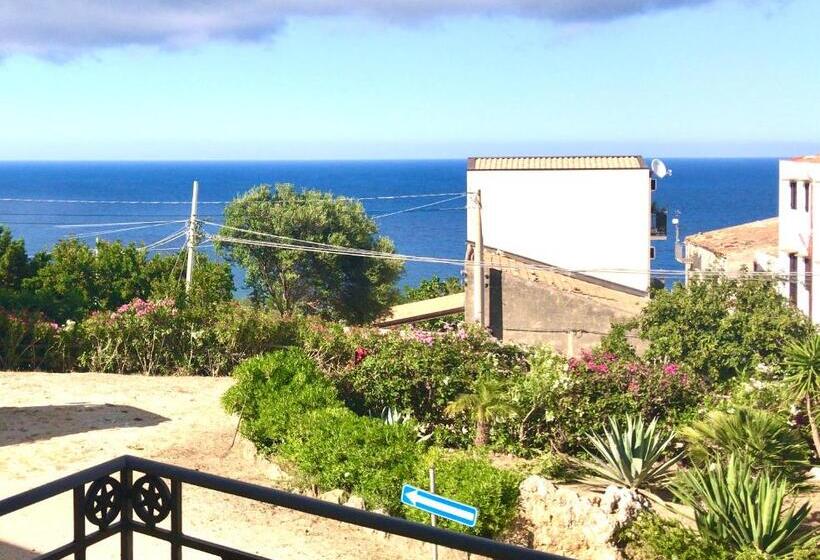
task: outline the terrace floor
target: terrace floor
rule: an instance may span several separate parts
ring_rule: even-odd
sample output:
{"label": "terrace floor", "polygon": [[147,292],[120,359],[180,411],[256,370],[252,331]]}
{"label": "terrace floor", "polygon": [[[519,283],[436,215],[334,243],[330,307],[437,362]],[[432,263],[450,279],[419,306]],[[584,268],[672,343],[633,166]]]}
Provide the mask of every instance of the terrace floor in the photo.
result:
{"label": "terrace floor", "polygon": [[[247,441],[231,447],[237,420],[223,412],[218,400],[233,381],[228,378],[181,377],[155,377],[81,373],[63,374],[0,372],[0,498],[16,493],[123,454],[136,455],[264,485],[282,487],[281,471],[266,461],[256,459]],[[183,492],[183,529],[190,535],[279,560],[312,559],[405,559],[430,558],[429,546],[400,537],[390,536],[289,510],[186,486]],[[0,519],[0,557],[4,560],[27,560],[72,540],[71,495],[67,493]],[[135,534],[135,558],[158,560],[169,558],[169,545]],[[88,560],[109,559],[117,557],[118,539],[110,539],[89,549]],[[442,560],[466,558],[465,553],[439,550]],[[196,551],[185,550],[185,560],[214,557]]]}

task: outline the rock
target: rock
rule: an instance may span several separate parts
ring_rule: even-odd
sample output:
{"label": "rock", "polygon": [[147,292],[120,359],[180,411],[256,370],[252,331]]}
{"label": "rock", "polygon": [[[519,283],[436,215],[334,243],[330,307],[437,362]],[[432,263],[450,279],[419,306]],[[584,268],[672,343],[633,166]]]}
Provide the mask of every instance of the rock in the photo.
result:
{"label": "rock", "polygon": [[513,525],[516,529],[515,540],[519,542],[531,542],[532,548],[582,560],[620,560],[621,554],[613,542],[615,536],[620,529],[635,519],[640,511],[648,507],[648,502],[633,491],[615,486],[607,487],[603,495],[589,493],[570,487],[558,486],[540,476],[530,476],[520,484],[519,514]]}
{"label": "rock", "polygon": [[335,489],[319,495],[319,499],[329,502],[337,504],[341,504],[345,503],[348,497],[348,493],[341,489]]}
{"label": "rock", "polygon": [[361,496],[351,495],[345,503],[346,506],[349,507],[362,510],[366,509],[364,500]]}
{"label": "rock", "polygon": [[820,482],[820,467],[814,467],[809,470],[809,477],[814,480]]}

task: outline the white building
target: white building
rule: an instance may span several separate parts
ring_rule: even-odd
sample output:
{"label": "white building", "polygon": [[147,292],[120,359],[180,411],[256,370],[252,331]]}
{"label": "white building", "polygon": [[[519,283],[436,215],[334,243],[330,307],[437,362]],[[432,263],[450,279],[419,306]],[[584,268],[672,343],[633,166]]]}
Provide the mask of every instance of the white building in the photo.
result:
{"label": "white building", "polygon": [[816,323],[820,323],[820,310],[816,309],[819,295],[818,287],[812,280],[812,272],[815,268],[814,247],[817,241],[815,224],[820,225],[820,200],[816,200],[815,189],[820,181],[820,155],[813,155],[781,160],[779,166],[779,244],[778,269],[787,279],[780,285],[784,295]]}
{"label": "white building", "polygon": [[[650,283],[651,233],[653,228],[651,171],[641,156],[597,156],[593,157],[503,157],[469,158],[467,173],[467,195],[481,191],[483,245],[511,254],[596,278],[643,293],[647,292]],[[468,206],[468,242],[474,242],[475,204]],[[659,237],[665,238],[667,217],[664,211],[657,221]]]}
{"label": "white building", "polygon": [[652,210],[652,192],[656,180],[641,156],[580,156],[576,157],[469,157],[467,168],[468,215],[468,259],[475,259],[478,227],[476,193],[480,193],[483,279],[480,291],[473,280],[474,266],[467,266],[466,316],[479,318],[474,302],[481,296],[481,320],[497,337],[527,343],[548,342],[568,353],[594,343],[609,330],[611,322],[635,316],[646,303],[650,284],[651,240],[666,238],[666,212]]}

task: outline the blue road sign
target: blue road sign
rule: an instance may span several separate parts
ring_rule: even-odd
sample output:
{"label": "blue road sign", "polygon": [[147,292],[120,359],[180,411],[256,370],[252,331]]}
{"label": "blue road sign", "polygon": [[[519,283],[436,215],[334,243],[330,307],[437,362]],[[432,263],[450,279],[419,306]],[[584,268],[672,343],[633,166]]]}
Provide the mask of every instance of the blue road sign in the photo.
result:
{"label": "blue road sign", "polygon": [[471,527],[475,526],[478,514],[477,508],[451,500],[405,483],[402,489],[401,502],[431,514]]}

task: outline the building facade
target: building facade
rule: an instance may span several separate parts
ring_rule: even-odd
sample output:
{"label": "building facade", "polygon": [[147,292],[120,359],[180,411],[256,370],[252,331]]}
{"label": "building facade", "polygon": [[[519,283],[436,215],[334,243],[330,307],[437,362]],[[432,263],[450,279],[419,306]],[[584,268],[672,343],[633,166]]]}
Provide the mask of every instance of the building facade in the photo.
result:
{"label": "building facade", "polygon": [[[648,296],[653,237],[660,240],[666,236],[666,212],[652,209],[652,191],[656,182],[641,156],[598,156],[594,157],[533,157],[469,158],[467,172],[468,214],[468,261],[475,261],[479,226],[481,242],[483,322],[499,338],[530,343],[549,342],[562,349],[592,344],[608,331],[611,321],[631,317],[640,311]],[[466,316],[473,316],[476,297],[473,269],[467,262]]]}
{"label": "building facade", "polygon": [[816,323],[820,322],[820,313],[817,308],[820,295],[818,288],[812,280],[815,263],[814,250],[816,233],[815,226],[820,224],[820,205],[816,199],[815,192],[820,176],[820,155],[813,155],[781,160],[779,166],[779,194],[778,199],[779,213],[779,240],[778,271],[784,279],[780,284],[782,294]]}
{"label": "building facade", "polygon": [[706,271],[719,271],[729,276],[738,276],[750,271],[769,271],[776,270],[779,252],[779,218],[767,219],[691,235],[685,238],[685,267],[686,281],[703,277]]}

